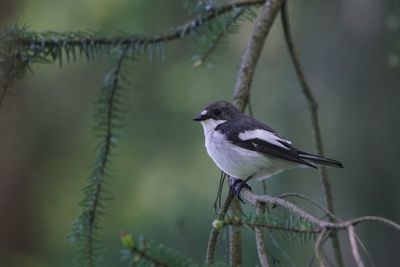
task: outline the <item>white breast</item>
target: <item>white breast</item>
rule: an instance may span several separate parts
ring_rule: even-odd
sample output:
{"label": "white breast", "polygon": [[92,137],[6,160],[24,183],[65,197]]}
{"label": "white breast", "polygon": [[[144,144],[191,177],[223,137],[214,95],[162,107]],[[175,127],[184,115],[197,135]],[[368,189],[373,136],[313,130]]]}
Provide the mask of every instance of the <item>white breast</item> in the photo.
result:
{"label": "white breast", "polygon": [[236,178],[245,179],[250,176],[254,179],[263,179],[296,165],[292,163],[275,157],[269,157],[258,152],[245,149],[235,145],[226,140],[225,136],[215,129],[217,126],[226,121],[216,121],[211,119],[206,121],[202,122],[205,136],[205,146],[209,155],[218,167],[223,171],[231,176]]}

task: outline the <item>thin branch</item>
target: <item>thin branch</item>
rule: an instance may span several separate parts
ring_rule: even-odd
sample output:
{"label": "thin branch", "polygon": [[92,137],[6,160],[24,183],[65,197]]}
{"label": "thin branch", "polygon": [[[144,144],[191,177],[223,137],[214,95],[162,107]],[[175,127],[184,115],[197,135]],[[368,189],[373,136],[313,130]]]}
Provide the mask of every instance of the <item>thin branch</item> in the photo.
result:
{"label": "thin branch", "polygon": [[350,225],[348,228],[348,231],[350,243],[352,253],[355,261],[358,267],[365,267],[364,263],[363,262],[359,253],[357,244],[355,231],[354,226]]}
{"label": "thin branch", "polygon": [[253,29],[241,60],[241,64],[238,73],[238,78],[235,86],[233,100],[234,104],[243,112],[249,100],[250,94],[250,90],[256,66],[260,57],[266,38],[268,35],[276,16],[278,13],[284,1],[285,0],[268,0],[262,7],[259,15],[256,20],[255,25]]}
{"label": "thin branch", "polygon": [[[285,3],[282,8],[282,13],[281,11],[282,22],[285,38],[290,55],[299,81],[302,87],[302,91],[308,103],[310,114],[314,138],[317,151],[320,156],[324,156],[324,151],[318,115],[318,103],[309,85],[306,80],[299,61],[291,35],[288,13],[287,8],[287,4]],[[324,166],[319,167],[320,173],[320,179],[323,187],[327,209],[332,213],[334,212],[332,192],[327,170]],[[332,236],[332,244],[337,264],[342,267],[344,264],[343,257],[341,252],[339,239],[335,232]],[[333,223],[333,218],[330,219]]]}
{"label": "thin branch", "polygon": [[[230,234],[229,235],[229,251],[230,265],[233,266],[241,266],[242,262],[241,236],[241,229],[240,227],[236,225],[232,225],[229,229]],[[235,197],[232,202],[230,208],[230,215],[239,220],[241,219],[241,212],[242,214],[241,204],[239,200]]]}
{"label": "thin branch", "polygon": [[355,226],[359,224],[364,222],[371,221],[380,222],[386,225],[390,226],[399,231],[400,231],[400,224],[394,222],[388,219],[382,217],[374,216],[365,216],[341,222],[334,223],[329,221],[322,220],[308,213],[302,209],[298,207],[292,203],[283,199],[264,194],[265,195],[259,195],[255,194],[248,189],[244,187],[240,192],[240,197],[245,201],[251,204],[256,207],[259,202],[267,203],[273,205],[279,206],[285,209],[290,213],[299,217],[321,228],[325,228],[329,230],[338,230],[347,229],[347,227],[351,225]]}
{"label": "thin branch", "polygon": [[264,222],[260,222],[250,223],[242,221],[234,220],[231,221],[230,218],[226,218],[224,222],[224,226],[233,225],[237,225],[246,226],[254,229],[257,228],[262,228],[272,230],[276,230],[294,233],[305,234],[317,234],[321,232],[322,228],[309,229],[307,228],[289,227],[281,225],[265,223]]}
{"label": "thin branch", "polygon": [[[214,263],[214,256],[217,242],[219,233],[219,229],[213,227],[210,233],[206,254],[206,265],[210,265]],[[217,220],[223,220],[235,195],[231,192],[229,192],[223,204],[216,217]]]}
{"label": "thin branch", "polygon": [[219,184],[218,187],[216,199],[215,198],[214,205],[215,215],[217,215],[219,210],[220,209],[222,204],[221,205],[222,199],[222,194],[223,186],[225,181],[226,175],[227,174],[222,171],[221,171]]}
{"label": "thin branch", "polygon": [[355,233],[355,237],[362,250],[367,258],[370,264],[370,266],[375,267],[376,267],[376,266],[373,260],[366,247],[362,241],[357,234],[358,233]]}
{"label": "thin branch", "polygon": [[322,248],[322,246],[323,242],[322,242],[327,231],[327,230],[325,227],[318,236],[316,241],[315,244],[315,249],[314,247],[315,255],[315,259],[319,266],[321,267],[325,267],[322,256],[321,257],[320,251]]}
{"label": "thin branch", "polygon": [[[257,251],[260,263],[262,267],[269,267],[269,263],[267,254],[265,249],[264,242],[264,235],[263,230],[256,226],[254,229],[255,231],[255,236],[257,248]],[[256,207],[256,214],[259,218],[260,217],[264,216],[265,210],[265,203],[259,203]]]}
{"label": "thin branch", "polygon": [[[333,219],[338,222],[343,222],[339,218],[324,207],[314,200],[304,195],[297,193],[285,193],[278,196],[279,198],[294,197],[295,197],[306,200],[320,209],[328,215]],[[362,250],[366,256],[371,265],[372,266],[376,266],[374,263],[372,258],[368,252],[365,246],[361,240],[355,232],[355,237]]]}
{"label": "thin branch", "polygon": [[305,200],[312,204],[324,212],[334,220],[336,221],[340,221],[335,215],[317,202],[309,197],[306,196],[302,194],[296,193],[286,193],[279,195],[278,198],[295,197]]}

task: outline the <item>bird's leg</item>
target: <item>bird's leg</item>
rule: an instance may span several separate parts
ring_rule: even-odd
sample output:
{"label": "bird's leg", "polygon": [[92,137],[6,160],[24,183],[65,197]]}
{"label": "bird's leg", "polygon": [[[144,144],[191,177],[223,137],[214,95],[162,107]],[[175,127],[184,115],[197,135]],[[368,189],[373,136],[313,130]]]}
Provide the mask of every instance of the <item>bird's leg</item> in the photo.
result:
{"label": "bird's leg", "polygon": [[240,193],[243,188],[246,188],[250,190],[250,191],[252,190],[250,186],[247,183],[247,181],[253,176],[250,176],[244,180],[232,177],[229,177],[229,179],[230,191],[235,194],[242,203],[245,203],[241,197],[240,198]]}

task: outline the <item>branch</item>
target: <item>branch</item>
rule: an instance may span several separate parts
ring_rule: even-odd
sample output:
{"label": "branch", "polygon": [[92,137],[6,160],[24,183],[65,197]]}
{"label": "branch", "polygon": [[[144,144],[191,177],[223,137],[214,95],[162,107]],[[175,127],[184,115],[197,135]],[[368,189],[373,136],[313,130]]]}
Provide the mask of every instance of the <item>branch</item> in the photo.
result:
{"label": "branch", "polygon": [[[255,236],[257,248],[257,251],[261,266],[264,267],[269,267],[269,263],[267,254],[264,245],[264,234],[260,227],[256,226],[254,228],[255,232]],[[256,208],[256,215],[260,217],[264,216],[265,210],[265,204],[263,203],[259,203]]]}
{"label": "branch", "polygon": [[13,94],[14,90],[13,90],[17,80],[21,79],[29,68],[28,62],[23,61],[20,56],[18,42],[20,35],[23,30],[21,30],[14,26],[12,26],[4,30],[0,30],[0,97],[0,107],[2,110],[7,98]]}
{"label": "branch", "polygon": [[195,68],[202,66],[216,49],[225,36],[225,35],[231,31],[231,27],[236,24],[240,17],[246,12],[246,8],[241,8],[231,17],[229,19],[225,24],[219,33],[214,36],[213,37],[210,44],[207,47],[198,57],[192,66]]}
{"label": "branch", "polygon": [[229,12],[237,8],[243,7],[254,6],[263,4],[266,0],[245,0],[234,2],[211,9],[204,14],[200,15],[196,18],[173,29],[169,33],[158,35],[140,37],[136,35],[107,37],[84,38],[83,40],[75,33],[66,34],[65,38],[43,38],[47,33],[38,34],[36,38],[32,39],[32,36],[25,36],[20,39],[21,44],[27,47],[45,47],[47,48],[63,46],[68,47],[79,47],[83,44],[98,45],[126,45],[130,46],[139,45],[143,45],[166,42],[182,38],[192,33],[192,31],[203,25],[207,22],[219,16]]}
{"label": "branch", "polygon": [[[318,103],[310,87],[305,78],[305,76],[302,70],[291,35],[290,27],[287,8],[287,4],[285,3],[282,9],[282,22],[286,43],[299,81],[302,87],[302,91],[308,103],[312,125],[314,138],[317,151],[320,156],[324,156],[324,151],[318,115]],[[320,179],[323,187],[327,209],[332,213],[334,212],[332,192],[327,170],[324,166],[319,167],[320,173]],[[337,265],[344,267],[343,257],[341,253],[339,238],[334,232],[332,238],[332,243]],[[331,217],[331,221],[335,220]]]}
{"label": "branch", "polygon": [[[316,217],[308,213],[302,209],[290,202],[280,198],[271,196],[266,194],[260,195],[255,194],[248,189],[244,187],[240,192],[240,197],[245,201],[256,207],[258,203],[266,203],[284,208],[286,210],[290,213],[299,217],[317,226],[321,229],[325,228],[329,230],[340,230],[347,229],[350,225],[355,226],[359,224],[364,222],[371,221],[380,222],[384,224],[392,227],[400,232],[400,224],[397,223],[385,218],[376,216],[365,216],[341,222],[332,222],[323,220]],[[233,183],[232,179],[230,182]]]}
{"label": "branch", "polygon": [[[230,265],[233,266],[241,266],[242,262],[241,235],[241,229],[240,227],[236,225],[232,225],[229,229],[229,251]],[[237,198],[235,197],[232,202],[230,208],[230,213],[235,219],[240,220],[241,218],[242,209],[241,208],[241,204]]]}
{"label": "branch", "polygon": [[[214,255],[218,238],[219,232],[220,227],[216,227],[214,224],[213,227],[211,231],[208,243],[206,254],[206,264],[209,265],[213,264],[214,260]],[[219,211],[216,218],[218,220],[223,220],[235,195],[231,192],[229,192],[223,204],[223,205]]]}
{"label": "branch", "polygon": [[110,160],[112,149],[115,145],[115,131],[117,127],[117,117],[119,100],[118,97],[121,87],[120,83],[122,67],[127,51],[127,46],[122,46],[118,52],[115,62],[110,72],[105,80],[105,85],[103,89],[100,93],[100,100],[99,113],[95,115],[98,130],[101,131],[101,140],[98,146],[98,155],[93,170],[88,178],[89,183],[85,188],[85,197],[80,203],[81,211],[76,221],[72,231],[71,238],[72,243],[76,245],[86,261],[86,266],[90,267],[95,266],[95,262],[98,246],[96,246],[98,225],[100,215],[102,211],[102,201],[104,190],[104,183],[110,169]]}
{"label": "branch", "polygon": [[139,258],[151,263],[153,265],[151,266],[160,267],[173,267],[163,262],[158,260],[159,259],[154,258],[150,255],[144,250],[141,250],[136,247],[134,247],[130,250],[133,255],[138,255]]}
{"label": "branch", "polygon": [[271,224],[262,222],[259,222],[251,223],[238,220],[232,220],[231,218],[226,218],[222,223],[224,225],[220,227],[231,225],[236,225],[247,226],[254,229],[257,228],[263,228],[272,230],[276,230],[294,233],[305,234],[317,234],[321,232],[321,228],[310,229],[306,228],[293,227],[289,227],[275,224]]}
{"label": "branch", "polygon": [[263,5],[254,27],[241,60],[241,64],[238,73],[238,78],[235,86],[233,100],[234,104],[242,111],[244,110],[249,100],[251,86],[256,66],[260,57],[266,38],[279,11],[284,1],[285,0],[269,0]]}
{"label": "branch", "polygon": [[325,265],[323,261],[322,257],[320,253],[321,247],[322,249],[323,241],[324,237],[327,231],[327,230],[325,227],[318,236],[316,241],[315,244],[315,249],[314,247],[315,253],[315,258],[317,262],[320,267],[325,267]]}
{"label": "branch", "polygon": [[278,198],[295,197],[305,200],[312,204],[319,209],[324,212],[335,221],[340,221],[334,214],[321,205],[316,201],[302,194],[296,193],[285,193],[280,195],[279,194]]}
{"label": "branch", "polygon": [[348,228],[348,231],[351,248],[352,253],[354,258],[356,262],[358,267],[363,267],[365,266],[364,263],[363,263],[359,253],[358,250],[357,244],[355,231],[354,226],[350,225]]}

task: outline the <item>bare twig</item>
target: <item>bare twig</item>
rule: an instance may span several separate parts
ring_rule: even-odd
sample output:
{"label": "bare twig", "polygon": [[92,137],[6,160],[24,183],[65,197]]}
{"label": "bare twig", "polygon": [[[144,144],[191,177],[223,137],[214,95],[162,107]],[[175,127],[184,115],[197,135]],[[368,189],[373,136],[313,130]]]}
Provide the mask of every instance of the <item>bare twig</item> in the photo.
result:
{"label": "bare twig", "polygon": [[376,267],[376,266],[373,260],[366,247],[362,241],[356,233],[355,232],[355,237],[357,241],[365,255],[367,259],[368,260],[371,267]]}
{"label": "bare twig", "polygon": [[322,228],[318,228],[312,229],[297,227],[289,227],[282,225],[273,224],[261,222],[259,224],[258,222],[250,223],[239,220],[233,220],[232,221],[230,217],[226,218],[224,222],[224,226],[234,225],[238,225],[245,226],[255,229],[256,228],[274,230],[284,231],[293,233],[306,234],[317,234],[321,232]]}
{"label": "bare twig", "polygon": [[[282,8],[282,23],[287,46],[299,81],[302,87],[302,91],[308,103],[310,114],[314,138],[318,154],[322,156],[324,155],[324,151],[321,132],[319,123],[318,112],[318,103],[309,85],[306,80],[299,61],[293,41],[291,36],[290,27],[287,9],[287,4],[284,4]],[[320,177],[324,192],[327,209],[332,213],[334,212],[332,192],[327,170],[324,166],[319,167],[320,173]],[[339,239],[336,233],[332,233],[332,244],[336,260],[337,266],[344,266],[343,258],[341,252]],[[335,220],[331,217],[330,217],[331,221]]]}
{"label": "bare twig", "polygon": [[[242,253],[241,246],[241,228],[237,225],[232,225],[229,229],[229,251],[230,265],[233,266],[240,266],[242,261],[241,257]],[[230,208],[230,215],[234,217],[235,219],[240,220],[241,218],[241,213],[242,213],[240,201],[235,197],[232,202]]]}
{"label": "bare twig", "polygon": [[244,53],[241,60],[241,64],[238,73],[238,78],[235,87],[233,101],[236,106],[242,111],[244,110],[249,99],[251,86],[255,69],[261,54],[266,38],[279,11],[284,1],[285,0],[268,0],[262,7],[259,15],[256,20],[255,25],[251,34]]}
{"label": "bare twig", "polygon": [[321,267],[325,267],[322,256],[321,257],[320,251],[322,248],[322,246],[323,242],[322,242],[327,231],[327,230],[325,227],[318,236],[316,241],[315,244],[315,249],[314,247],[315,253],[315,259],[319,266]]}
{"label": "bare twig", "polygon": [[348,228],[348,231],[351,248],[352,253],[355,261],[358,267],[363,267],[365,266],[363,262],[359,253],[356,238],[354,226],[350,225]]}
{"label": "bare twig", "polygon": [[[262,267],[269,267],[269,263],[267,254],[264,245],[264,235],[263,230],[256,226],[254,229],[255,231],[255,236],[257,248],[257,251],[260,263]],[[259,218],[260,217],[264,216],[265,210],[265,203],[258,203],[256,207],[256,214]]]}
{"label": "bare twig", "polygon": [[[213,227],[211,231],[208,243],[206,254],[206,264],[209,265],[213,264],[214,260],[214,255],[217,242],[219,233],[219,229]],[[218,213],[217,217],[217,220],[223,220],[225,216],[234,197],[234,194],[231,192],[229,192],[221,208]]]}
{"label": "bare twig", "polygon": [[335,215],[317,202],[309,197],[306,196],[302,194],[296,193],[285,193],[278,196],[280,198],[292,197],[296,197],[307,201],[315,206],[324,212],[329,216],[336,221],[340,221]]}

